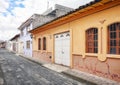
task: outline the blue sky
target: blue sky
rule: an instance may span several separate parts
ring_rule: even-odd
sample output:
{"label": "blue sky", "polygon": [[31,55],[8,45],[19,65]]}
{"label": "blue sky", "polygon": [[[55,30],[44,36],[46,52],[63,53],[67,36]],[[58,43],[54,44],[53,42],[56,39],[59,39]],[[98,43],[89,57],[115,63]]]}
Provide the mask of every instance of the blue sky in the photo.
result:
{"label": "blue sky", "polygon": [[35,13],[38,14],[42,14],[45,10],[46,12],[48,5],[47,7],[48,3],[47,5],[48,1],[49,1],[49,7],[53,7],[56,4],[58,4],[73,8],[75,8],[79,7],[79,6],[87,3],[93,0],[1,0],[0,1],[0,40],[9,40],[11,38],[15,35],[21,32],[17,29],[17,28],[31,16]]}
{"label": "blue sky", "polygon": [[[25,0],[10,0],[8,1],[9,5],[9,6],[6,10],[6,12],[1,13],[5,16],[6,16],[10,13],[13,17],[14,15],[15,14],[11,11],[14,10],[16,7],[25,8],[24,4],[21,3]],[[16,2],[21,2],[18,4],[16,4]]]}

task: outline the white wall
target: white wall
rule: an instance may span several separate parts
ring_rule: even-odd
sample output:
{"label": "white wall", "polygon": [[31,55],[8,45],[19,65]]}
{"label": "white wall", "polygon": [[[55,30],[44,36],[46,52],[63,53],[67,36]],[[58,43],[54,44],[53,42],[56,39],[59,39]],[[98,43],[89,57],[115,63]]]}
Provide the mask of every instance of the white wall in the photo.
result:
{"label": "white wall", "polygon": [[6,49],[10,51],[12,51],[12,42],[11,41],[7,41],[6,44]]}
{"label": "white wall", "polygon": [[[23,42],[23,54],[28,57],[32,57],[32,40],[29,32],[28,34],[27,31],[26,26],[23,30],[23,37],[20,33],[20,42]],[[30,48],[28,50],[26,47],[26,41],[27,41],[30,40]],[[30,29],[32,29],[32,25],[31,24]]]}

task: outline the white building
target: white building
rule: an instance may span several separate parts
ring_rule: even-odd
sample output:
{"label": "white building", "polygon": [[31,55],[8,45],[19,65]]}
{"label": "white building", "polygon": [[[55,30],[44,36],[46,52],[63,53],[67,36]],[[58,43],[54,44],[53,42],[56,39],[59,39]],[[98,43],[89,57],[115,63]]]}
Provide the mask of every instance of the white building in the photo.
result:
{"label": "white building", "polygon": [[20,46],[20,35],[19,34],[15,35],[12,39],[11,37],[10,41],[7,41],[6,44],[6,49],[10,50],[8,51],[13,51],[15,53],[21,53]]}
{"label": "white building", "polygon": [[6,43],[6,47],[5,48],[10,51],[12,51],[12,42],[11,41],[7,41]]}
{"label": "white building", "polygon": [[27,56],[32,57],[32,39],[30,35],[31,34],[27,32],[31,29],[32,29],[31,19],[28,20],[19,27],[20,32],[21,30],[20,37],[20,47],[21,53],[20,54]]}

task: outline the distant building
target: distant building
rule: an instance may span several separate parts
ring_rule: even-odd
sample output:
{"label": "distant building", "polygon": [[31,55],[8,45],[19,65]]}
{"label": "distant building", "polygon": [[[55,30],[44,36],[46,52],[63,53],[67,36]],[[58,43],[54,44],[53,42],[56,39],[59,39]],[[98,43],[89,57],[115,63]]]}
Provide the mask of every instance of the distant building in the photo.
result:
{"label": "distant building", "polygon": [[6,47],[5,48],[10,51],[12,51],[12,41],[8,40],[7,42],[6,40]]}
{"label": "distant building", "polygon": [[6,42],[4,41],[0,41],[0,48],[5,48],[6,44]]}
{"label": "distant building", "polygon": [[71,8],[66,7],[59,5],[55,5],[55,8],[53,9],[51,8],[46,11],[46,12],[41,15],[37,14],[32,15],[30,18],[23,23],[22,23],[18,29],[19,29],[21,33],[20,34],[20,38],[21,46],[23,46],[23,55],[27,56],[28,57],[32,57],[32,38],[35,36],[33,36],[28,32],[31,30],[38,27],[39,26],[41,26],[45,24],[45,23],[50,21],[54,19],[63,15],[72,10]]}
{"label": "distant building", "polygon": [[21,51],[20,47],[21,49],[20,44],[20,35],[18,34],[16,35],[12,38],[10,40],[7,44],[8,48],[7,46],[7,49],[16,53],[21,53],[22,49]]}

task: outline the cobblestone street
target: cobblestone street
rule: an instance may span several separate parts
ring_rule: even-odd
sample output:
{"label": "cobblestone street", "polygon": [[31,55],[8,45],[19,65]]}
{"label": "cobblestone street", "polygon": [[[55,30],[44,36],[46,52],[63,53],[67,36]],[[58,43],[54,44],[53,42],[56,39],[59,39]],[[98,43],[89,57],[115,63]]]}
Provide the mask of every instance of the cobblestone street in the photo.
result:
{"label": "cobblestone street", "polygon": [[79,82],[70,78],[67,77],[61,74],[46,68],[40,65],[28,60],[9,52],[7,50],[1,49],[0,50],[0,85],[28,85],[92,85],[85,82]]}

